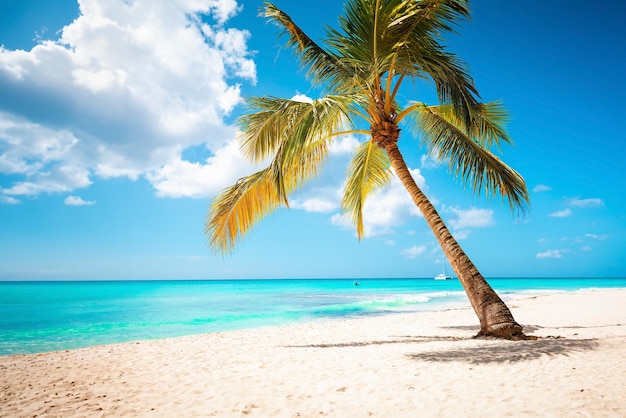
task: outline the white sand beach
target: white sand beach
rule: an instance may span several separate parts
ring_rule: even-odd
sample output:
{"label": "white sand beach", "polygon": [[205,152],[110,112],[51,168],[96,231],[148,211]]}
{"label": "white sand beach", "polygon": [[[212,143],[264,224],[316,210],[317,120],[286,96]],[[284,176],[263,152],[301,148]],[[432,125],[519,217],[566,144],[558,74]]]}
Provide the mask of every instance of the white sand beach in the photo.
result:
{"label": "white sand beach", "polygon": [[145,417],[243,417],[500,417],[505,416],[568,417],[626,417],[626,288],[559,294],[516,300],[508,303],[517,321],[524,325],[527,334],[541,337],[535,341],[476,340],[471,338],[478,330],[477,320],[470,308],[428,313],[394,315],[353,320],[327,321],[287,326],[110,345],[52,353],[0,357],[0,417],[61,417]]}

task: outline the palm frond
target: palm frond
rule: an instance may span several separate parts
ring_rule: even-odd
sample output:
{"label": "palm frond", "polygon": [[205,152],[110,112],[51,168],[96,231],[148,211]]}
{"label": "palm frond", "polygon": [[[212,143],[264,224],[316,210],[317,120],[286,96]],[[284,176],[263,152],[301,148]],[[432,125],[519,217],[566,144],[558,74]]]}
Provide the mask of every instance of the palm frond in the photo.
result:
{"label": "palm frond", "polygon": [[223,254],[231,252],[236,244],[252,227],[257,222],[281,206],[288,206],[287,196],[316,174],[327,153],[327,141],[319,140],[308,144],[298,151],[283,144],[269,166],[251,175],[239,179],[234,185],[227,188],[214,198],[208,212],[205,227],[205,233],[209,240],[209,245],[217,251]]}
{"label": "palm frond", "polygon": [[440,103],[453,105],[455,112],[468,129],[474,122],[475,115],[474,112],[479,104],[479,94],[475,87],[472,79],[468,73],[464,63],[458,59],[455,55],[443,51],[441,47],[433,42],[422,42],[421,51],[417,52],[416,62],[420,69],[432,79],[435,85]]}
{"label": "palm frond", "polygon": [[356,228],[358,239],[363,237],[364,230],[363,225],[363,210],[366,198],[374,192],[384,187],[390,181],[391,175],[389,168],[389,160],[387,154],[372,141],[367,141],[361,145],[355,150],[350,164],[347,170],[347,180],[341,206],[344,213],[347,213]]}
{"label": "palm frond", "polygon": [[[529,195],[524,179],[516,171],[509,167],[488,149],[487,145],[494,140],[493,136],[497,130],[489,128],[487,123],[475,130],[487,129],[488,133],[484,138],[475,140],[463,128],[464,124],[459,125],[459,121],[453,118],[449,121],[446,117],[451,111],[445,107],[433,106],[421,106],[414,114],[416,121],[416,127],[420,132],[422,140],[431,154],[441,161],[447,162],[450,171],[464,186],[469,187],[475,193],[484,193],[488,198],[499,194],[508,201],[511,210],[519,210],[523,212],[529,203]],[[497,139],[511,142],[508,137]]]}
{"label": "palm frond", "polygon": [[208,212],[205,227],[205,233],[209,240],[209,245],[217,251],[223,254],[231,252],[238,241],[258,220],[274,211],[280,204],[271,167],[268,167],[258,172],[239,180],[233,185],[225,189],[214,199]]}
{"label": "palm frond", "polygon": [[[420,20],[423,30],[428,30],[429,33],[438,34],[444,32],[454,32],[455,30],[452,24],[465,20],[470,18],[470,12],[469,1],[465,0],[421,0],[415,3],[418,10],[417,14]],[[413,27],[415,27],[414,23],[408,22]]]}
{"label": "palm frond", "polygon": [[444,32],[454,32],[453,24],[470,18],[469,2],[462,0],[449,0],[445,1],[437,0],[405,1],[399,0],[393,5],[387,30],[387,36],[395,42],[394,48],[397,52],[411,47],[415,42],[425,38],[432,38],[441,39]]}
{"label": "palm frond", "polygon": [[349,68],[344,65],[338,57],[325,50],[316,43],[297,26],[288,15],[269,2],[264,2],[264,8],[261,14],[277,25],[283,30],[283,34],[288,36],[286,46],[291,48],[294,54],[299,60],[302,66],[307,69],[307,73],[313,83],[318,86],[327,83],[332,88],[345,84],[346,80],[352,79],[353,75]]}
{"label": "palm frond", "polygon": [[305,144],[319,138],[325,137],[349,124],[352,117],[359,112],[357,104],[361,101],[359,97],[348,95],[344,96],[328,96],[315,100],[311,103],[273,97],[254,97],[248,99],[248,107],[252,112],[242,116],[239,120],[241,149],[246,157],[255,162],[260,162],[275,154],[280,146],[286,141],[290,141],[292,147],[297,143]]}
{"label": "palm frond", "polygon": [[474,108],[473,113],[474,117],[472,125],[468,128],[464,123],[456,114],[455,109],[449,105],[443,105],[429,108],[434,112],[438,114],[447,121],[461,131],[466,132],[468,136],[481,145],[489,149],[495,146],[499,150],[502,142],[512,144],[512,140],[509,135],[505,127],[509,119],[509,115],[503,105],[500,101],[485,103],[480,103]]}
{"label": "palm frond", "polygon": [[274,98],[255,98],[250,100],[250,104],[261,111],[243,116],[240,122],[242,130],[240,136],[244,153],[251,159],[258,162],[272,156],[268,167],[252,175],[242,178],[234,185],[228,188],[215,198],[208,213],[205,231],[209,239],[210,246],[223,253],[230,252],[241,237],[258,221],[281,205],[288,207],[288,196],[312,177],[316,176],[328,153],[328,145],[335,131],[342,127],[350,116],[350,106],[355,101],[345,97],[329,97],[316,100],[310,103]]}
{"label": "palm frond", "polygon": [[478,104],[478,93],[464,63],[454,55],[445,51],[441,43],[444,32],[454,32],[453,23],[469,18],[469,5],[467,1],[461,0],[424,0],[416,2],[405,2],[412,5],[413,9],[399,14],[391,29],[397,40],[394,52],[394,72],[411,76],[426,76],[434,82],[439,97],[440,103],[452,105],[465,124],[469,127],[474,116],[473,111]]}
{"label": "palm frond", "polygon": [[398,75],[398,85],[405,76],[428,78],[434,82],[441,104],[452,104],[467,126],[471,125],[474,116],[472,111],[478,103],[478,93],[464,63],[454,55],[447,52],[441,44],[443,34],[454,30],[453,24],[469,17],[468,1],[461,0],[426,0],[416,1],[394,0],[377,1],[369,0],[348,0],[339,22],[341,31],[331,29],[326,43],[346,67],[350,68],[364,90],[368,90],[371,97],[375,98],[376,87],[381,85],[381,80],[386,77],[385,96],[387,100],[385,112],[389,113],[399,85],[392,87],[392,80]]}

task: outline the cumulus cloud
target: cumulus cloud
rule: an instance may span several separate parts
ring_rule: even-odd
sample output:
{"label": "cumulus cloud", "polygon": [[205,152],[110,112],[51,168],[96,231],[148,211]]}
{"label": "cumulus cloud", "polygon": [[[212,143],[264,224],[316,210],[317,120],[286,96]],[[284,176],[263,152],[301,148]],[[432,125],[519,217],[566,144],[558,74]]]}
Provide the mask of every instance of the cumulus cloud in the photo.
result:
{"label": "cumulus cloud", "polygon": [[15,195],[28,196],[37,195],[42,193],[67,192],[80,188],[86,187],[92,184],[89,176],[89,172],[86,168],[75,165],[53,165],[46,168],[46,171],[37,172],[30,176],[28,176],[28,180],[16,182],[13,186],[2,190],[2,193],[6,195]]}
{"label": "cumulus cloud", "polygon": [[78,206],[93,205],[97,202],[93,201],[86,201],[81,198],[81,197],[70,195],[64,200],[65,205],[74,206]]}
{"label": "cumulus cloud", "polygon": [[361,142],[357,138],[352,135],[343,135],[332,141],[328,149],[328,151],[331,156],[335,156],[345,154],[350,154],[359,146]]}
{"label": "cumulus cloud", "polygon": [[588,233],[589,234],[585,234],[585,237],[596,240],[604,240],[608,238],[608,236],[606,235],[600,235]]}
{"label": "cumulus cloud", "polygon": [[178,155],[167,161],[159,167],[146,173],[146,177],[153,185],[159,197],[207,197],[232,184],[237,179],[250,173],[250,165],[243,157],[236,142],[230,142],[224,146],[216,150],[214,154],[202,162],[191,162],[183,159]]}
{"label": "cumulus cloud", "polygon": [[562,258],[565,253],[569,252],[569,250],[548,250],[544,252],[537,253],[536,256],[537,259],[552,258],[558,258],[556,259]]}
{"label": "cumulus cloud", "polygon": [[582,199],[576,198],[572,198],[568,200],[569,205],[577,207],[585,208],[604,207],[604,201],[599,198],[592,198]]}
{"label": "cumulus cloud", "polygon": [[[0,188],[0,196],[31,196],[43,193],[68,192],[91,185],[94,175],[105,178],[124,176],[134,180],[143,176],[150,180],[160,196],[202,196],[218,188],[213,183],[225,184],[224,175],[215,177],[215,168],[225,166],[215,159],[195,164],[182,159],[183,150],[202,145],[214,156],[231,152],[227,145],[235,139],[235,130],[223,121],[241,100],[240,82],[256,83],[256,69],[246,45],[249,35],[247,31],[227,27],[226,22],[240,10],[236,0],[181,0],[173,2],[79,0],[79,17],[63,28],[58,39],[43,41],[29,51],[0,49],[0,174],[15,175],[17,180]],[[239,159],[230,174],[237,175],[245,170],[243,160]],[[198,184],[201,180],[210,184],[203,187]]]}
{"label": "cumulus cloud", "polygon": [[22,203],[20,200],[9,196],[1,196],[0,194],[0,204],[7,204],[14,205]]}
{"label": "cumulus cloud", "polygon": [[[389,185],[384,189],[369,197],[365,204],[363,211],[364,227],[364,236],[369,237],[390,234],[393,228],[402,225],[412,216],[422,216],[404,187],[394,175]],[[331,223],[338,226],[349,229],[353,227],[352,223],[343,214],[335,214],[331,219]],[[422,190],[426,190],[426,182],[419,169],[414,169],[410,171],[417,184]]]}
{"label": "cumulus cloud", "polygon": [[[399,180],[394,176],[389,186],[367,199],[363,212],[364,226],[364,237],[371,237],[389,234],[393,233],[394,228],[405,224],[410,217],[423,217],[406,190]],[[473,228],[482,228],[495,225],[493,210],[476,208],[463,209],[455,207],[444,207],[443,212],[452,213],[453,217],[447,222],[451,228],[452,232],[456,239],[461,240],[467,238]],[[331,224],[347,229],[352,229],[353,225],[347,217],[341,214],[334,214],[331,218]],[[426,182],[419,169],[412,169],[411,173],[418,185],[423,191],[427,190]]]}
{"label": "cumulus cloud", "polygon": [[440,166],[440,162],[433,156],[429,154],[425,154],[420,157],[421,168],[426,169],[431,169],[436,168]]}
{"label": "cumulus cloud", "polygon": [[471,232],[470,230],[459,230],[457,231],[453,231],[452,233],[454,237],[457,241],[463,240],[468,238]]}
{"label": "cumulus cloud", "polygon": [[338,201],[336,199],[332,199],[317,197],[313,197],[302,200],[295,199],[290,202],[290,207],[297,209],[302,209],[308,212],[319,212],[326,213],[331,212],[337,209],[339,205]]}
{"label": "cumulus cloud", "polygon": [[342,191],[341,186],[332,181],[337,179],[333,174],[313,180],[312,184],[308,184],[289,199],[289,207],[293,209],[298,209],[310,212],[327,213],[335,211],[339,209],[342,195]]}
{"label": "cumulus cloud", "polygon": [[551,187],[543,184],[538,184],[531,190],[536,193],[543,192],[551,191],[552,189]]}
{"label": "cumulus cloud", "polygon": [[566,208],[566,209],[553,212],[548,215],[548,216],[552,217],[556,217],[561,218],[568,217],[572,215],[572,211],[568,208]]}
{"label": "cumulus cloud", "polygon": [[309,104],[313,103],[313,99],[309,97],[304,94],[299,93],[295,95],[290,99],[293,101],[301,102],[305,103],[309,103]]}
{"label": "cumulus cloud", "polygon": [[448,221],[452,229],[457,230],[461,230],[467,228],[478,228],[491,226],[495,224],[495,220],[493,214],[493,210],[487,209],[482,209],[473,207],[469,209],[461,209],[452,207],[445,210],[452,213],[456,216]]}
{"label": "cumulus cloud", "polygon": [[401,254],[410,259],[413,259],[424,253],[426,251],[426,247],[422,245],[421,246],[417,246],[413,245],[415,246],[401,250]]}

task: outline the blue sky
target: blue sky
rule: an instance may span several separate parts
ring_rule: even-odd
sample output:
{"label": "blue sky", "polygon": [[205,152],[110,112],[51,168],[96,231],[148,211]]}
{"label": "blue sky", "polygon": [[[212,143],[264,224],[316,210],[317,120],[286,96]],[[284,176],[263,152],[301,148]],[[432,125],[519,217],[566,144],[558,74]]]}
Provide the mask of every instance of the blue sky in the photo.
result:
{"label": "blue sky", "polygon": [[[291,209],[281,209],[257,225],[232,254],[224,257],[212,253],[203,234],[204,219],[212,196],[254,169],[239,156],[234,119],[244,112],[243,97],[253,95],[317,97],[288,51],[281,48],[277,29],[256,15],[262,1],[242,0],[113,1],[91,0],[2,0],[0,8],[0,280],[281,278],[302,277],[431,277],[441,271],[441,254],[430,231],[397,182],[369,201],[366,210],[366,238],[359,242],[339,214],[340,192],[348,153],[361,138],[340,138],[322,175],[291,199]],[[592,5],[581,0],[494,2],[474,1],[473,18],[447,39],[451,49],[467,62],[484,101],[503,100],[512,117],[508,127],[516,146],[503,148],[502,159],[524,175],[531,193],[531,207],[524,217],[514,216],[500,200],[475,197],[429,160],[405,128],[399,144],[419,184],[433,201],[464,249],[486,277],[599,276],[626,275],[626,199],[624,192],[626,65],[626,3],[620,0],[602,0]],[[335,26],[342,2],[331,0],[301,1],[276,1],[312,38],[320,39],[324,23]],[[399,100],[436,101],[427,85],[408,83]]]}

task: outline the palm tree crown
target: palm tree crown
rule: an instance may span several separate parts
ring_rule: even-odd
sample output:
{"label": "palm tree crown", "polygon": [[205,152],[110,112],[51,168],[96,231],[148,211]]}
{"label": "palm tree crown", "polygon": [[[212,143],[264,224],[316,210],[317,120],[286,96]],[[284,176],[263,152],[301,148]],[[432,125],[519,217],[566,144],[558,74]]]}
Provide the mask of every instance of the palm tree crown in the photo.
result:
{"label": "palm tree crown", "polygon": [[[324,96],[309,103],[267,96],[247,99],[250,112],[239,119],[241,148],[246,156],[253,162],[271,161],[267,167],[238,181],[215,198],[208,213],[206,231],[211,246],[219,252],[229,252],[254,223],[280,206],[288,206],[288,195],[316,174],[327,156],[329,143],[342,134],[364,134],[369,139],[356,148],[347,170],[342,209],[354,223],[359,239],[363,234],[363,208],[367,196],[387,185],[392,176],[388,146],[398,141],[401,124],[411,130],[428,153],[447,165],[452,174],[475,192],[491,196],[499,194],[515,209],[524,210],[528,202],[528,192],[521,176],[501,161],[491,150],[511,141],[504,127],[507,115],[500,102],[482,103],[463,62],[441,45],[443,34],[452,31],[455,23],[470,16],[468,2],[463,0],[348,0],[337,29],[327,28],[323,47],[307,36],[286,14],[270,3],[266,3],[261,14],[279,26],[287,37],[286,43],[293,51],[314,85],[322,89]],[[399,104],[397,95],[403,82],[416,78],[433,81],[440,103],[431,105],[417,101]]]}

